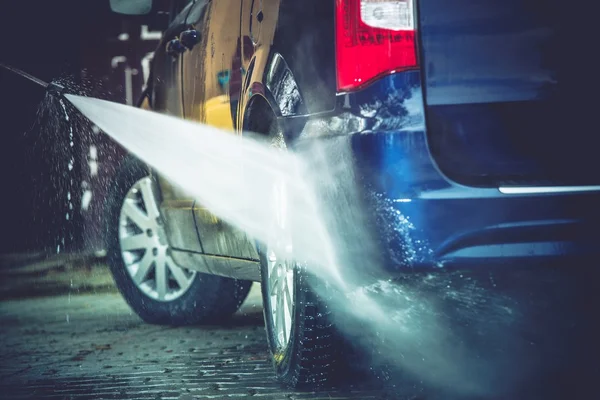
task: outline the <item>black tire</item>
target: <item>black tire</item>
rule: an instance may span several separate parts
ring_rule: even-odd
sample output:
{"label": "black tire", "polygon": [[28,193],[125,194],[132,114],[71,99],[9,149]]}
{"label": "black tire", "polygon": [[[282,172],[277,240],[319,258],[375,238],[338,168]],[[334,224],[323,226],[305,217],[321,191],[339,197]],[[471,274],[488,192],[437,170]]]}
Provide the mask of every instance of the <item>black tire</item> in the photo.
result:
{"label": "black tire", "polygon": [[[291,320],[290,341],[284,349],[278,348],[269,298],[268,288],[268,264],[264,246],[260,244],[259,249],[262,282],[261,286],[263,302],[263,307],[267,336],[277,379],[285,386],[296,389],[309,388],[320,388],[329,386],[336,370],[336,363],[339,357],[338,335],[331,321],[331,313],[327,305],[326,299],[319,296],[314,289],[324,283],[308,273],[304,267],[296,264],[293,272],[294,290],[294,307]],[[268,141],[273,147],[285,148],[285,139],[275,119],[271,117],[268,133]],[[328,291],[318,291],[323,294]]]}
{"label": "black tire", "polygon": [[253,282],[221,277],[207,274],[197,273],[190,287],[179,297],[171,301],[159,301],[149,297],[139,289],[126,269],[122,256],[119,239],[119,217],[121,208],[126,195],[131,187],[139,180],[149,175],[149,170],[143,163],[130,155],[123,160],[115,177],[114,183],[110,188],[105,204],[105,225],[107,256],[108,264],[117,287],[133,311],[148,323],[166,325],[184,325],[202,323],[213,323],[230,317],[240,306],[247,296]]}
{"label": "black tire", "polygon": [[[295,289],[294,293],[295,303],[289,344],[284,350],[277,347],[266,283],[262,283],[263,308],[268,342],[272,355],[277,380],[285,386],[295,389],[327,387],[332,381],[336,370],[336,363],[339,357],[336,344],[337,340],[337,335],[331,320],[331,314],[325,302],[316,293],[310,286],[319,283],[299,265],[294,272]],[[262,277],[267,275],[267,264],[264,252],[260,251]]]}

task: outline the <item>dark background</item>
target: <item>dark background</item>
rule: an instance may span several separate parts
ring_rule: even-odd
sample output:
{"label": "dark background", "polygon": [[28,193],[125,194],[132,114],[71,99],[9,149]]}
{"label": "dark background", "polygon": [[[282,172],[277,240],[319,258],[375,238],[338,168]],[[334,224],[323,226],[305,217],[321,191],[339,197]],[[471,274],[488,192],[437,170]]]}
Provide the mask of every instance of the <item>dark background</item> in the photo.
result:
{"label": "dark background", "polygon": [[[111,173],[123,152],[101,133],[95,134],[78,118],[71,118],[74,128],[74,147],[69,146],[69,126],[62,116],[61,105],[55,100],[44,100],[45,90],[39,86],[0,67],[0,254],[37,253],[48,255],[57,253],[94,251],[102,249],[101,228],[103,193],[110,183]],[[156,47],[158,40],[141,40],[142,21],[125,18],[110,12],[109,0],[33,0],[19,1],[1,0],[0,5],[0,62],[19,68],[47,82],[60,78],[77,91],[83,88],[87,94],[125,103],[125,67],[133,71],[131,88],[133,103],[140,96],[143,82],[141,59]],[[81,206],[81,196],[87,190],[92,193],[92,201],[84,211]],[[93,175],[91,163],[95,163],[99,174]],[[45,113],[37,113],[42,102],[46,107]],[[67,169],[70,158],[74,160],[72,170]],[[114,62],[119,55],[122,61]]]}

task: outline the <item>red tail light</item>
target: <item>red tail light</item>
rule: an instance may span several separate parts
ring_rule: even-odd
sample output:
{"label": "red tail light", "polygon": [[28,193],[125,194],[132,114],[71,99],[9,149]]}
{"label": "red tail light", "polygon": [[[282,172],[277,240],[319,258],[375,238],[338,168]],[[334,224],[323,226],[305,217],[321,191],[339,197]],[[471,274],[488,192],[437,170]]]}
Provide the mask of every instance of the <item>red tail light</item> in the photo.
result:
{"label": "red tail light", "polygon": [[416,51],[414,7],[413,0],[336,0],[336,39],[337,73],[337,87],[339,92],[346,92],[358,89],[379,76],[418,67]]}

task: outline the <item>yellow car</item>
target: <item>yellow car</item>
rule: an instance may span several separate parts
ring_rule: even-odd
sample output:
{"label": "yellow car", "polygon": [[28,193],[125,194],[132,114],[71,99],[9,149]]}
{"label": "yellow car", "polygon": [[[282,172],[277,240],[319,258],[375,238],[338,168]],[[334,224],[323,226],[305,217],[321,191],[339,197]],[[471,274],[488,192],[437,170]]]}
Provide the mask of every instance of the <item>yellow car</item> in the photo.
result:
{"label": "yellow car", "polygon": [[[161,324],[209,323],[227,318],[237,310],[246,297],[253,282],[261,282],[268,338],[278,378],[289,387],[326,382],[335,362],[332,326],[328,319],[329,312],[308,285],[307,276],[295,263],[258,245],[244,233],[220,220],[192,198],[131,155],[119,167],[107,203],[106,213],[107,251],[109,264],[118,287],[133,310],[147,322]],[[253,131],[283,146],[284,124],[277,121],[280,116],[299,116],[307,111],[285,57],[300,59],[297,51],[278,49],[274,46],[275,35],[284,7],[279,0],[169,0],[170,22],[153,57],[145,93],[139,103],[140,107],[219,127],[237,135],[244,131]],[[321,100],[312,102],[325,110],[336,106],[334,75],[332,71],[321,80],[312,78],[305,94]],[[157,12],[158,2],[111,0],[113,10],[122,14],[152,16]],[[294,2],[286,1],[286,20],[309,11]],[[311,1],[324,18],[332,17],[332,5],[317,0]],[[334,40],[331,32],[330,41],[323,41],[322,53],[332,53]],[[312,26],[324,26],[318,18],[311,21]],[[320,95],[330,88],[329,97]],[[319,354],[310,352],[321,347]],[[290,24],[287,34],[294,32]],[[299,77],[307,81],[308,74]]]}

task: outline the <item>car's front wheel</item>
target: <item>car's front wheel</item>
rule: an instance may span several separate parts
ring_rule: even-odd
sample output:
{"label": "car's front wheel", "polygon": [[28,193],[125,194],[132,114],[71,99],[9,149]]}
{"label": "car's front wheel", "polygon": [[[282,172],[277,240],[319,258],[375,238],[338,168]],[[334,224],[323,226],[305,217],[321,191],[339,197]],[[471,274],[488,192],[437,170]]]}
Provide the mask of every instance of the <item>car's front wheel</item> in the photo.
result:
{"label": "car's front wheel", "polygon": [[128,157],[121,165],[107,199],[105,211],[107,258],[115,283],[130,306],[141,318],[150,323],[176,325],[211,322],[228,317],[237,310],[248,294],[251,282],[200,273],[180,266],[172,258],[159,210],[159,197],[156,182],[142,163],[133,157]]}

